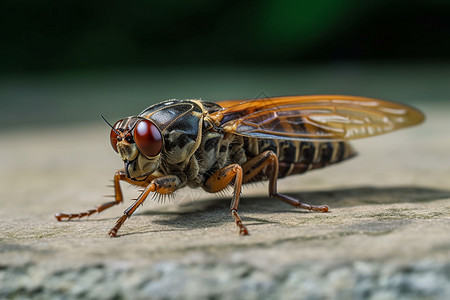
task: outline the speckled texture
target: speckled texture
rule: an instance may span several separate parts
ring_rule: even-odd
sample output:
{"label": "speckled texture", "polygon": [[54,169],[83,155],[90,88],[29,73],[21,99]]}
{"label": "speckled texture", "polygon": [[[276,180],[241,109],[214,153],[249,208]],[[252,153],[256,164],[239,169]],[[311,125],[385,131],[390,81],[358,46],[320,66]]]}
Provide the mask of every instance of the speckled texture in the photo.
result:
{"label": "speckled texture", "polygon": [[[0,176],[1,195],[0,226],[0,298],[71,299],[152,298],[157,299],[274,298],[295,299],[445,299],[450,293],[450,154],[449,123],[446,114],[450,109],[448,105],[424,106],[428,121],[421,126],[353,143],[360,156],[336,166],[280,181],[280,189],[313,204],[329,204],[331,211],[325,214],[307,212],[295,209],[279,201],[267,198],[267,184],[261,184],[245,189],[240,207],[241,215],[251,234],[247,237],[240,237],[228,211],[230,197],[221,198],[190,190],[180,192],[171,203],[159,204],[149,199],[145,204],[120,230],[120,237],[111,240],[106,234],[127,205],[122,205],[85,220],[58,223],[53,216],[55,212],[75,212],[91,208],[106,199],[101,196],[111,194],[111,188],[105,187],[116,169],[121,167],[121,161],[110,148],[105,127],[75,127],[0,134],[1,143],[0,154],[4,159]],[[123,185],[127,199],[134,198],[138,192]]]}

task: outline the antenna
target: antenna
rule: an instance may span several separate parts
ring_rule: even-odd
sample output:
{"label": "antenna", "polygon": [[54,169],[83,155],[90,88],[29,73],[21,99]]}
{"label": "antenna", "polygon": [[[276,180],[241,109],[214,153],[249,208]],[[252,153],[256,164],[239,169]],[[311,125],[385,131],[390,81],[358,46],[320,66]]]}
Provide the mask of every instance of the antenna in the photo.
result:
{"label": "antenna", "polygon": [[112,129],[117,135],[120,135],[120,132],[119,132],[105,119],[103,115],[101,115],[101,117]]}

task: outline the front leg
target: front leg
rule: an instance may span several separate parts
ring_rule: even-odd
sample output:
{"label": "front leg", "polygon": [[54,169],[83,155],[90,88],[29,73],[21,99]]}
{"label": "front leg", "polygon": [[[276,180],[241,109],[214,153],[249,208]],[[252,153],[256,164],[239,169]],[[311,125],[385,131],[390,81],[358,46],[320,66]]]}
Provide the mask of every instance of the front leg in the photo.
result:
{"label": "front leg", "polygon": [[146,187],[144,190],[134,203],[128,208],[124,212],[123,216],[117,220],[115,225],[109,232],[110,237],[116,237],[118,231],[125,221],[135,212],[138,207],[144,203],[150,192],[156,192],[160,194],[170,194],[177,190],[182,183],[179,177],[173,175],[169,175],[153,179]]}
{"label": "front leg", "polygon": [[55,214],[55,218],[59,221],[65,220],[69,221],[75,218],[80,218],[89,216],[95,213],[99,213],[111,207],[119,204],[123,202],[123,198],[122,191],[120,185],[120,181],[124,181],[130,183],[130,184],[145,187],[149,184],[148,183],[155,177],[149,177],[148,181],[133,181],[127,177],[124,170],[118,170],[115,174],[113,179],[114,185],[114,195],[115,201],[108,202],[98,205],[95,209],[91,209],[83,212],[77,213],[59,213]]}

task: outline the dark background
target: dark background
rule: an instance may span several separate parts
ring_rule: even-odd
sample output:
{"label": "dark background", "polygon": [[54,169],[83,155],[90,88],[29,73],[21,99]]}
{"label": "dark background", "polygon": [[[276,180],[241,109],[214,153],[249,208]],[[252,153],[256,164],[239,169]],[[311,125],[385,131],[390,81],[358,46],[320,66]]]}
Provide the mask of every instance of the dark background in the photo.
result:
{"label": "dark background", "polygon": [[73,1],[26,1],[4,0],[0,14],[0,30],[3,42],[0,51],[0,62],[3,71],[32,71],[114,67],[147,67],[156,65],[206,63],[301,63],[307,61],[413,59],[435,60],[450,58],[450,2],[445,0],[417,0],[407,1],[385,0],[372,1],[332,0],[316,1],[276,0],[256,1],[219,1],[201,0],[179,1]]}
{"label": "dark background", "polygon": [[180,1],[49,1],[3,0],[0,11],[0,99],[3,108],[0,117],[2,126],[22,116],[25,125],[32,122],[47,124],[98,119],[100,112],[114,117],[137,113],[150,104],[169,98],[199,98],[215,100],[255,97],[262,93],[272,96],[278,95],[320,93],[346,93],[386,98],[406,102],[448,99],[450,44],[450,0],[376,1],[334,0],[314,1],[276,0],[254,1],[212,1],[202,0]]}

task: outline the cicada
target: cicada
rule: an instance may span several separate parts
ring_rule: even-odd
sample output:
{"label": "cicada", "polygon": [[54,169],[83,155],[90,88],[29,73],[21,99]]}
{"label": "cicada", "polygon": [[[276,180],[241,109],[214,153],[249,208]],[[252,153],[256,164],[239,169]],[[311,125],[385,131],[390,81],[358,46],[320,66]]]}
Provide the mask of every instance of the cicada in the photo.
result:
{"label": "cicada", "polygon": [[233,190],[230,213],[242,236],[250,233],[238,213],[242,184],[268,180],[269,195],[294,206],[312,211],[326,212],[330,209],[325,205],[310,205],[277,191],[277,179],[320,168],[349,159],[357,154],[349,144],[349,140],[377,135],[417,124],[424,120],[423,114],[414,107],[378,99],[355,96],[331,95],[277,97],[251,100],[234,100],[214,103],[198,100],[169,100],[150,106],[138,115],[125,118],[111,125],[110,140],[112,148],[119,154],[125,166],[114,174],[114,201],[102,204],[93,209],[74,214],[58,213],[56,217],[58,221],[85,217],[124,202],[120,184],[121,180],[144,189],[133,204],[127,208],[109,232],[110,237],[115,237],[123,224],[147,198],[151,192],[167,196],[184,187],[200,188],[210,193],[216,193],[231,186]]}

